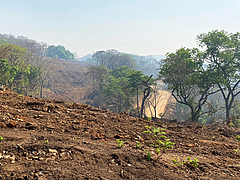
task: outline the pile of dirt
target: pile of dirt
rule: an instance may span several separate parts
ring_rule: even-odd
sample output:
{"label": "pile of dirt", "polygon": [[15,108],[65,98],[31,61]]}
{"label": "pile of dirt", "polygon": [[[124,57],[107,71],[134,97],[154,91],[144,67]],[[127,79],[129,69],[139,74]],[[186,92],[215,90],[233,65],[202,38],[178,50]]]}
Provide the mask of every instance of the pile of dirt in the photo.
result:
{"label": "pile of dirt", "polygon": [[[229,127],[225,125],[204,125],[196,123],[180,123],[156,122],[131,117],[126,113],[116,114],[105,110],[101,110],[87,105],[60,101],[48,99],[41,99],[19,95],[7,89],[0,92],[0,179],[16,179],[20,180],[29,179],[49,180],[50,179],[99,179],[103,180],[112,179],[165,179],[240,179],[240,156],[233,149],[240,149],[239,142],[234,138],[240,134],[240,129]],[[148,135],[141,133],[146,130],[146,126],[153,126],[156,128],[165,128],[166,136],[176,144],[158,158],[153,146],[149,146]],[[185,161],[183,165],[176,166],[172,163],[172,159],[178,160]],[[116,139],[123,141],[123,147],[119,148]],[[193,163],[196,157],[199,162],[196,168]],[[136,141],[140,141],[140,148],[136,148]],[[151,153],[151,158],[146,154]],[[191,161],[186,161],[189,156]]]}

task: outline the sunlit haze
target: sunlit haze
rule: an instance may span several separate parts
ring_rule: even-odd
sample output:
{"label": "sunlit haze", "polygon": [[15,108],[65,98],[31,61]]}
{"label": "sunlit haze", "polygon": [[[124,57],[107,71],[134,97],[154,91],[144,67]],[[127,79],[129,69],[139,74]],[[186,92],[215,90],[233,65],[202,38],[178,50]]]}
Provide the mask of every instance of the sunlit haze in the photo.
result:
{"label": "sunlit haze", "polygon": [[131,53],[141,55],[151,55],[160,54],[164,55],[168,52],[173,52],[182,47],[196,47],[196,36],[201,33],[205,33],[217,29],[235,33],[240,30],[240,1],[236,0],[136,0],[40,0],[0,0],[0,34],[12,34],[16,36],[24,36],[39,42],[45,42],[51,45],[62,45],[72,52],[76,52],[79,57],[93,53],[98,50],[115,49],[122,52]]}

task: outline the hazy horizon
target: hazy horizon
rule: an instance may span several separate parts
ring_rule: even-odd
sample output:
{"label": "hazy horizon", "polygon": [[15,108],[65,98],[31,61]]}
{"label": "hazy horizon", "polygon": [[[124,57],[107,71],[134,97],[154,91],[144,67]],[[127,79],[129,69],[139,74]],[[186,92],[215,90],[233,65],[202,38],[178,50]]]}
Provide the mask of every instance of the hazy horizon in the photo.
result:
{"label": "hazy horizon", "polygon": [[39,42],[45,42],[51,45],[62,45],[72,52],[76,52],[80,58],[81,57],[99,50],[115,49],[121,52],[142,55],[164,55],[169,52],[173,52],[182,47],[197,47],[196,36],[201,33],[206,33],[215,29],[228,31],[234,33],[240,30],[240,26],[238,22],[240,18],[240,1],[230,0],[206,0],[196,1],[184,0],[180,1],[174,0],[167,1],[161,0],[118,0],[114,1],[106,0],[71,0],[67,1],[61,0],[42,1],[20,0],[15,0],[1,1],[0,10],[1,14],[0,18],[1,34],[12,34],[16,36],[24,36]]}

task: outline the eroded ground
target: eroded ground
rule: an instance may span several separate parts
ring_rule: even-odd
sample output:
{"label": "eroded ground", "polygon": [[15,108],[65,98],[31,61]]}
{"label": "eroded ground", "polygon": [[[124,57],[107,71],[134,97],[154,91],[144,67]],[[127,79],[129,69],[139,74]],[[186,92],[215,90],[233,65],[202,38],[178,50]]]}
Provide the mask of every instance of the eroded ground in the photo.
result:
{"label": "eroded ground", "polygon": [[[0,91],[0,136],[4,138],[0,142],[0,179],[37,179],[41,180],[56,179],[100,179],[104,180],[109,179],[113,180],[118,179],[206,179],[240,179],[240,156],[233,150],[240,147],[239,142],[234,138],[240,134],[240,129],[229,127],[225,125],[205,125],[194,123],[178,123],[156,122],[130,117],[125,113],[117,114],[95,108],[87,105],[66,103],[61,101],[57,101],[46,99],[41,99],[19,95],[9,90]],[[141,133],[146,130],[145,126],[151,126],[165,128],[166,135],[175,145],[167,150],[161,157],[157,157],[153,147],[148,146],[148,135]],[[187,161],[188,156],[192,160],[196,158],[199,160],[198,167],[194,167],[190,163],[186,163],[178,167],[172,163],[172,159],[178,159],[181,161]],[[125,143],[121,149],[117,147],[116,138],[121,140]],[[151,160],[148,160],[146,155],[148,150],[152,153]],[[141,143],[140,148],[136,150],[136,140]]]}

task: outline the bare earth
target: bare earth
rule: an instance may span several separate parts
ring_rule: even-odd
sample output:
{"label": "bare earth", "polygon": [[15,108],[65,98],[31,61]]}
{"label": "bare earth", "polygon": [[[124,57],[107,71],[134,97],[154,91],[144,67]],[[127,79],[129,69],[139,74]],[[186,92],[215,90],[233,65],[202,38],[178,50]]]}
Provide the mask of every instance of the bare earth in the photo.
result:
{"label": "bare earth", "polygon": [[[194,123],[178,123],[156,122],[130,117],[125,113],[119,114],[111,113],[107,111],[97,109],[87,105],[66,103],[62,101],[58,101],[47,99],[41,99],[19,95],[11,91],[7,90],[5,91],[0,91],[0,136],[4,138],[0,142],[0,179],[16,179],[20,180],[31,179],[47,180],[52,179],[97,179],[105,180],[109,179],[113,180],[120,179],[149,179],[153,180],[182,179],[240,179],[240,156],[233,150],[240,147],[239,142],[234,138],[240,134],[240,129],[229,127],[225,125],[205,125]],[[147,136],[141,132],[146,130],[145,126],[152,126],[166,129],[166,135],[175,145],[164,153],[161,157],[157,158],[156,154],[152,154],[152,160],[147,160],[146,155],[147,150],[153,151],[153,148],[148,146]],[[173,165],[172,160],[178,158],[182,161],[186,161],[189,156],[191,160],[195,158],[199,160],[198,167],[194,167],[190,163],[186,163],[178,167]],[[125,145],[121,148],[117,147],[116,139],[122,140]],[[136,140],[141,142],[140,149],[136,149]]]}

